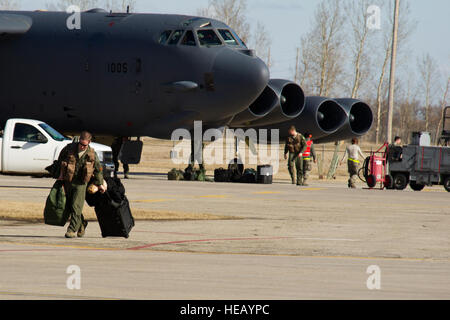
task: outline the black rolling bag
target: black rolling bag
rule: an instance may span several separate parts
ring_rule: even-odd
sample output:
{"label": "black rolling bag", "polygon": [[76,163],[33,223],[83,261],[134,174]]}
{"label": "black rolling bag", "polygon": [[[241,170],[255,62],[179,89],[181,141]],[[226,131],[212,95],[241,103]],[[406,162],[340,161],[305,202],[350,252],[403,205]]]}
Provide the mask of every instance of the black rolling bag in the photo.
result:
{"label": "black rolling bag", "polygon": [[111,199],[107,193],[105,193],[95,207],[95,212],[101,229],[102,237],[121,237],[128,238],[131,230],[134,226],[134,219],[132,216],[128,200],[125,195],[123,200],[119,203],[118,203]]}
{"label": "black rolling bag", "polygon": [[262,184],[272,184],[273,182],[273,167],[270,165],[262,165],[257,167],[257,183]]}
{"label": "black rolling bag", "polygon": [[101,231],[103,237],[123,237],[128,238],[131,230],[135,225],[133,216],[132,216],[128,200],[125,194],[125,189],[119,178],[105,178],[109,189],[103,194],[97,193],[92,195],[87,193],[86,196],[86,201],[90,206],[94,207]]}

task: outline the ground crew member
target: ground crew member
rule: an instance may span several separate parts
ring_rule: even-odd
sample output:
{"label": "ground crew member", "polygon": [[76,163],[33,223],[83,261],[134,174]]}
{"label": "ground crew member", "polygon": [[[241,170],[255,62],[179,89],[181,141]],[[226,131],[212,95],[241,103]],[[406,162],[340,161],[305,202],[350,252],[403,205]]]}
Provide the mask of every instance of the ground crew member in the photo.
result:
{"label": "ground crew member", "polygon": [[389,144],[388,149],[388,158],[389,162],[397,161],[401,161],[402,159],[402,141],[401,137],[397,136],[394,139],[394,143]]}
{"label": "ground crew member", "polygon": [[67,145],[61,152],[58,160],[61,166],[61,173],[58,180],[63,180],[66,193],[66,209],[70,218],[70,224],[64,237],[68,238],[83,237],[88,223],[85,220],[82,212],[84,205],[87,185],[93,177],[93,183],[98,186],[101,193],[105,193],[106,189],[103,185],[103,179],[102,168],[95,150],[89,146],[92,136],[89,132],[83,131],[80,136],[79,142]]}
{"label": "ground crew member", "polygon": [[305,138],[301,134],[297,132],[295,126],[291,126],[289,129],[289,135],[286,141],[284,153],[284,158],[288,160],[288,168],[291,178],[293,184],[295,184],[294,166],[295,166],[297,179],[297,185],[302,187],[303,183],[303,153],[306,151],[307,145]]}
{"label": "ground crew member", "polygon": [[[120,164],[119,161],[119,156],[123,143],[128,141],[129,139],[126,137],[117,137],[119,138],[115,138],[113,144],[111,145],[113,156],[113,160],[115,168],[114,171],[114,177],[117,178],[117,176]],[[123,164],[124,172],[124,177],[125,179],[129,179],[129,165],[125,163],[121,163]]]}
{"label": "ground crew member", "polygon": [[348,157],[348,171],[349,175],[348,186],[350,188],[356,188],[356,181],[358,177],[359,163],[360,165],[359,156],[361,156],[365,160],[365,156],[358,145],[358,139],[353,137],[351,145],[347,146],[346,151],[340,163],[342,165],[344,160],[347,155]]}
{"label": "ground crew member", "polygon": [[303,154],[303,184],[304,186],[308,186],[307,181],[309,177],[310,173],[312,169],[312,162],[316,163],[317,162],[316,158],[316,154],[314,144],[312,139],[312,135],[306,132],[305,137],[307,146],[306,149]]}

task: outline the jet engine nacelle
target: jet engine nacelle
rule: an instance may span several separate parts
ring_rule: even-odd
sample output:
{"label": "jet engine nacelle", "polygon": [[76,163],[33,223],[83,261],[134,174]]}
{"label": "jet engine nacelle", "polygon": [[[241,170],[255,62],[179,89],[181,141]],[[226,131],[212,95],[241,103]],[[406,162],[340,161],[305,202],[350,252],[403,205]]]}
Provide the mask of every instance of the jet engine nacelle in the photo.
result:
{"label": "jet engine nacelle", "polygon": [[249,108],[235,116],[231,124],[232,127],[252,127],[281,122],[298,117],[303,111],[305,104],[305,98],[304,93],[300,86],[293,82],[288,80],[278,79],[271,79],[268,85],[260,96],[253,102]]}
{"label": "jet engine nacelle", "polygon": [[354,137],[359,137],[365,135],[370,129],[373,123],[373,114],[370,106],[358,99],[345,98],[341,99],[335,99],[335,101],[341,105],[346,114],[346,120],[343,126],[336,132],[323,138],[315,139],[315,143],[324,143],[337,141],[350,139]]}
{"label": "jet engine nacelle", "polygon": [[310,97],[306,97],[304,110],[300,116],[292,120],[275,125],[267,126],[267,129],[280,129],[280,137],[283,139],[287,137],[289,127],[294,125],[299,133],[311,133],[314,139],[315,139],[335,133],[346,121],[346,113],[342,106],[332,99],[324,97],[312,96]]}

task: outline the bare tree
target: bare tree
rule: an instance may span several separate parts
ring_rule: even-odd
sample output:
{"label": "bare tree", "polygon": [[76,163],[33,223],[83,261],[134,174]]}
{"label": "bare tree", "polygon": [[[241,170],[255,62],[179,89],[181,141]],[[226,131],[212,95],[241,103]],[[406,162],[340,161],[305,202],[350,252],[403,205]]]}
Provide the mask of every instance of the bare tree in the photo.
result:
{"label": "bare tree", "polygon": [[302,71],[302,79],[301,83],[308,82],[312,85],[311,90],[314,94],[321,95],[329,95],[332,90],[336,87],[339,77],[343,75],[344,69],[343,64],[342,39],[343,21],[342,10],[340,4],[341,0],[322,0],[317,7],[314,21],[312,29],[301,39],[302,47],[301,61]]}
{"label": "bare tree", "polygon": [[239,36],[243,41],[247,43],[250,39],[250,27],[245,13],[247,8],[247,0],[209,0],[208,7],[203,9],[198,9],[198,14],[202,16],[208,17],[219,20],[223,22],[232,28]]}
{"label": "bare tree", "polygon": [[105,0],[104,3],[104,9],[109,10],[117,12],[126,12],[129,8],[129,12],[135,12],[136,8],[136,0]]}
{"label": "bare tree", "polygon": [[345,10],[347,18],[349,18],[352,36],[350,45],[353,57],[352,65],[353,71],[353,80],[351,94],[351,98],[357,98],[361,84],[370,72],[369,68],[370,64],[368,60],[367,49],[370,42],[370,32],[369,25],[367,21],[369,17],[368,8],[374,1],[363,0],[361,1],[354,1],[346,2]]}
{"label": "bare tree", "polygon": [[18,0],[0,0],[0,9],[3,10],[14,10],[19,8],[20,7],[19,2]]}
{"label": "bare tree", "polygon": [[207,8],[199,9],[198,12],[199,16],[209,17],[223,22],[232,28],[244,42],[248,44],[255,49],[257,55],[263,60],[264,60],[269,68],[273,65],[273,60],[270,53],[272,42],[268,31],[262,22],[258,21],[252,34],[252,31],[246,15],[247,9],[247,0],[209,0]]}
{"label": "bare tree", "polygon": [[79,7],[81,11],[85,11],[94,8],[101,7],[107,10],[122,12],[126,12],[129,5],[130,12],[134,12],[136,7],[136,0],[56,0],[58,1],[48,2],[46,5],[47,9],[54,10],[65,11],[69,6],[74,5]]}
{"label": "bare tree", "polygon": [[265,61],[269,69],[273,65],[273,61],[271,55],[271,45],[272,41],[266,28],[262,22],[258,22],[255,29],[250,42],[251,47],[254,49],[258,57]]}
{"label": "bare tree", "polygon": [[441,109],[440,116],[438,124],[436,131],[435,139],[435,143],[437,144],[440,136],[440,131],[443,124],[443,120],[445,108],[447,105],[447,100],[450,84],[450,77],[448,77],[446,87],[444,91],[443,96],[441,103]]}
{"label": "bare tree", "polygon": [[46,5],[47,9],[50,10],[66,11],[67,8],[73,5],[78,6],[82,12],[83,11],[84,11],[98,7],[99,7],[99,1],[97,0],[58,0],[55,2],[48,2]]}
{"label": "bare tree", "polygon": [[[385,90],[384,83],[390,63],[392,44],[393,14],[394,7],[393,9],[392,1],[388,0],[384,0],[379,4],[384,6],[385,11],[384,15],[388,17],[387,24],[383,26],[384,33],[381,39],[381,42],[379,46],[383,52],[382,56],[383,58],[377,83],[376,110],[377,119],[375,133],[375,140],[378,145],[380,140],[383,108],[383,102],[386,96],[387,91]],[[411,12],[408,0],[405,0],[400,3],[399,27],[397,45],[400,56],[406,48],[407,41],[408,39],[415,29],[415,22],[411,18]],[[405,59],[398,59],[406,61],[408,59],[404,58]]]}
{"label": "bare tree", "polygon": [[437,66],[435,61],[429,54],[425,54],[418,62],[418,66],[420,74],[419,87],[423,93],[425,104],[424,108],[425,110],[425,131],[429,131],[430,123],[430,113],[431,101],[432,97],[436,92],[437,70]]}

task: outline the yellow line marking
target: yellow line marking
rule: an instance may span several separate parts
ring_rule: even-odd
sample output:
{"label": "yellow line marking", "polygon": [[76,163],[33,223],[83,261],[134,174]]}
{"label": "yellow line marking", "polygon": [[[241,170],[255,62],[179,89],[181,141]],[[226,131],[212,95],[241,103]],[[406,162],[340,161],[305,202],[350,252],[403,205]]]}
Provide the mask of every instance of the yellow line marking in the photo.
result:
{"label": "yellow line marking", "polygon": [[130,202],[145,203],[152,203],[163,202],[174,201],[174,199],[148,199],[144,200],[133,200]]}
{"label": "yellow line marking", "polygon": [[430,189],[424,189],[423,192],[430,192],[441,193],[445,193],[448,192],[444,190]]}

